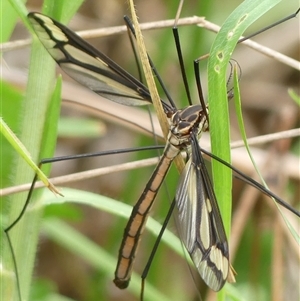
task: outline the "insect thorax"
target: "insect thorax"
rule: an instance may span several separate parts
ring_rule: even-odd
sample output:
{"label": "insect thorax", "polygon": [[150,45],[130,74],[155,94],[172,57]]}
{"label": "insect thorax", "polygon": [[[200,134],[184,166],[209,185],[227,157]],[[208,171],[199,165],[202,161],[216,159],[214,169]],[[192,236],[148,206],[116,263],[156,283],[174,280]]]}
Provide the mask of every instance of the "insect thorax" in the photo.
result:
{"label": "insect thorax", "polygon": [[190,143],[190,137],[192,131],[199,137],[204,130],[205,132],[208,128],[208,124],[206,116],[201,106],[202,105],[193,105],[184,109],[176,111],[171,117],[170,133],[168,139],[171,144],[176,147],[181,149],[187,147]]}

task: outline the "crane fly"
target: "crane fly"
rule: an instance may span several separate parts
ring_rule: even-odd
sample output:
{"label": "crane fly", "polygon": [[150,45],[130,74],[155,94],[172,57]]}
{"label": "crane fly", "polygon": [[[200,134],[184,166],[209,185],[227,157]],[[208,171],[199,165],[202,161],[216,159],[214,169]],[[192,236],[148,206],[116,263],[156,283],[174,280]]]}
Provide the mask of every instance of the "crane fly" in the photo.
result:
{"label": "crane fly", "polygon": [[[189,156],[185,167],[180,176],[178,187],[175,196],[178,212],[179,230],[180,236],[197,270],[204,281],[212,290],[219,291],[224,285],[226,281],[234,281],[234,271],[230,263],[228,243],[218,205],[211,181],[207,171],[198,141],[202,133],[209,130],[208,107],[204,104],[194,104],[179,111],[173,104],[169,105],[161,99],[163,108],[169,122],[169,132],[166,145],[160,160],[139,199],[133,209],[125,230],[119,253],[114,282],[120,288],[126,288],[129,283],[133,265],[142,233],[159,189],[174,159],[184,150]],[[32,12],[27,15],[40,41],[58,64],[64,71],[80,83],[86,86],[96,93],[115,102],[126,105],[148,105],[152,103],[148,88],[105,55],[86,42],[65,26],[51,18],[39,13]],[[285,206],[283,201],[254,181],[247,180],[254,186],[275,198],[277,202]],[[295,213],[299,216],[299,212],[293,211]]]}
{"label": "crane fly", "polygon": [[[162,156],[150,179],[135,206],[125,229],[114,280],[115,284],[120,288],[127,288],[130,279],[132,267],[142,232],[158,191],[175,157],[183,150],[188,152],[190,158],[181,176],[175,199],[179,210],[179,224],[182,239],[199,273],[208,286],[215,291],[219,291],[227,280],[230,268],[228,243],[217,203],[209,177],[205,167],[199,146],[197,142],[202,132],[208,130],[208,120],[204,112],[208,108],[203,108],[199,105],[192,105],[182,110],[178,110],[162,101],[165,113],[169,119],[170,127],[167,143]],[[30,13],[28,17],[37,35],[44,46],[64,71],[79,82],[85,85],[98,94],[116,102],[128,105],[143,105],[152,102],[147,88],[110,59],[87,43],[66,27],[53,19],[38,13]]]}

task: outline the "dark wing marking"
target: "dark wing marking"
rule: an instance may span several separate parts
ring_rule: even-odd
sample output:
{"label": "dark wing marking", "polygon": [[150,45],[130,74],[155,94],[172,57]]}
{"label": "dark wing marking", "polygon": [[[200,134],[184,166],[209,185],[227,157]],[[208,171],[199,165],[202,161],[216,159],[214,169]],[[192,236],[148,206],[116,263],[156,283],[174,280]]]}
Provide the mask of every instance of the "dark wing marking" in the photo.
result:
{"label": "dark wing marking", "polygon": [[143,105],[151,103],[151,98],[148,89],[140,82],[123,69],[102,53],[89,44],[65,26],[58,22],[46,16],[39,13],[29,13],[28,17],[39,39],[50,54],[65,72],[80,83],[86,86],[96,93],[115,102],[127,105]]}
{"label": "dark wing marking", "polygon": [[196,267],[202,278],[209,287],[215,291],[219,291],[224,285],[227,279],[230,269],[228,243],[213,188],[198,145],[197,139],[192,134],[191,141],[191,157],[181,175],[179,185],[176,194],[176,202],[178,207],[179,219],[179,226],[181,237]]}

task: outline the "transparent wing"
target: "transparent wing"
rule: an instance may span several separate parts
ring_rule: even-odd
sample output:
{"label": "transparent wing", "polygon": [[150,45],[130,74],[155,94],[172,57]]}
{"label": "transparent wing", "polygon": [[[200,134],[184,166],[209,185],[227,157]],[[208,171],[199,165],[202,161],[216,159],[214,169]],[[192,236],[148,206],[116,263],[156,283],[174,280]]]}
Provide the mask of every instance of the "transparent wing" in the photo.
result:
{"label": "transparent wing", "polygon": [[106,98],[115,102],[127,105],[144,105],[152,103],[148,90],[145,86],[123,69],[102,53],[86,42],[65,26],[58,22],[46,16],[39,13],[29,13],[28,16],[33,28],[41,42],[50,54],[65,72],[80,83],[86,86],[96,93]]}
{"label": "transparent wing", "polygon": [[207,285],[215,291],[219,291],[225,283],[230,269],[228,244],[219,210],[210,180],[198,144],[196,146],[193,142],[192,147],[192,156],[187,163],[185,168],[181,175],[178,189],[176,193],[176,200],[179,216],[179,230],[183,241],[200,275]]}

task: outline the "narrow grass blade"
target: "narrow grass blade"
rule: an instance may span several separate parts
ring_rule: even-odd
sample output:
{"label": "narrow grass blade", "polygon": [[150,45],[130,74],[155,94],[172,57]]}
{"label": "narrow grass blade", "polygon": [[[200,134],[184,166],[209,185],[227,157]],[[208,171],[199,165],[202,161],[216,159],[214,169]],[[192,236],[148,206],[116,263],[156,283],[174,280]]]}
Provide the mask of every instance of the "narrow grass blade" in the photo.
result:
{"label": "narrow grass blade", "polygon": [[[213,153],[224,160],[230,162],[230,149],[229,145],[230,141],[229,128],[228,105],[226,81],[226,72],[230,58],[238,40],[248,26],[249,27],[256,20],[280,1],[278,0],[268,0],[264,1],[256,0],[246,0],[228,17],[217,36],[211,48],[210,57],[208,63],[208,96],[210,115],[210,127],[212,150]],[[231,171],[227,168],[217,162],[213,161],[212,164],[213,172],[214,186],[227,234],[229,233],[231,217]]]}
{"label": "narrow grass blade", "polygon": [[[236,68],[234,68],[234,85],[235,105],[236,113],[240,131],[242,138],[250,159],[258,175],[264,186],[268,189],[268,187],[262,176],[256,163],[251,153],[249,145],[248,145],[246,132],[243,120],[241,104],[240,92],[239,87],[238,76]],[[274,199],[273,200],[279,211],[286,224],[297,243],[300,244],[300,238],[298,234],[284,214],[280,207]]]}

